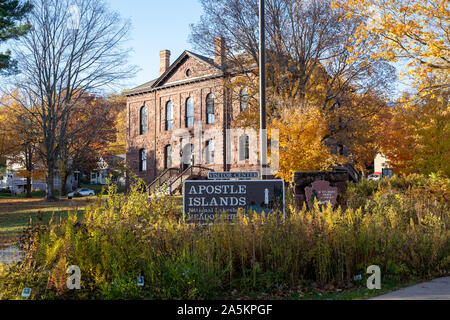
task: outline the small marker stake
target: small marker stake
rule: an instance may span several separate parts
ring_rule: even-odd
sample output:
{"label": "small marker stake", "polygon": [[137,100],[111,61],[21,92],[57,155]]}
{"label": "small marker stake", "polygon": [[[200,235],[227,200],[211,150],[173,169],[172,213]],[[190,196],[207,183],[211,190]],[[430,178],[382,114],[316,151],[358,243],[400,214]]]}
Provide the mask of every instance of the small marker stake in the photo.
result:
{"label": "small marker stake", "polygon": [[138,276],[137,282],[138,286],[143,287],[144,285],[144,276],[140,276],[139,278]]}
{"label": "small marker stake", "polygon": [[29,298],[31,294],[31,288],[23,288],[22,295],[22,297],[27,298]]}

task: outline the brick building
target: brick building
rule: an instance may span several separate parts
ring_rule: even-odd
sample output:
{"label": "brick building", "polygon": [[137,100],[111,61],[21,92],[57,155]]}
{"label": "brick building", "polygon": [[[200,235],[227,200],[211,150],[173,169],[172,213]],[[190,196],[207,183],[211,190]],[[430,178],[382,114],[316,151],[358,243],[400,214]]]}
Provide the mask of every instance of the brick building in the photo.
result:
{"label": "brick building", "polygon": [[225,64],[225,44],[223,39],[217,38],[215,42],[215,57],[210,58],[186,51],[171,64],[169,50],[160,51],[160,73],[158,78],[135,88],[127,92],[127,163],[133,172],[149,184],[169,170],[177,175],[194,165],[217,171],[229,171],[258,170],[259,166],[257,153],[258,141],[255,130],[226,130],[234,128],[233,122],[236,117],[248,104],[248,96],[246,88],[238,88],[236,93],[227,84],[232,76]]}

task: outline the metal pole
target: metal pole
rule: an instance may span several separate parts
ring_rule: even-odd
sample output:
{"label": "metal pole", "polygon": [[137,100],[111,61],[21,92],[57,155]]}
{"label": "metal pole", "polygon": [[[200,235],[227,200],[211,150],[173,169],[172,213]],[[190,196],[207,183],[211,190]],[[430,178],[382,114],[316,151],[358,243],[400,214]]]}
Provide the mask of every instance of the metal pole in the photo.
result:
{"label": "metal pole", "polygon": [[266,80],[265,57],[265,0],[259,0],[259,48],[260,56],[259,54],[260,62],[259,60],[260,74],[260,155],[261,175],[261,179],[266,179],[265,170],[267,166],[267,148],[266,105]]}

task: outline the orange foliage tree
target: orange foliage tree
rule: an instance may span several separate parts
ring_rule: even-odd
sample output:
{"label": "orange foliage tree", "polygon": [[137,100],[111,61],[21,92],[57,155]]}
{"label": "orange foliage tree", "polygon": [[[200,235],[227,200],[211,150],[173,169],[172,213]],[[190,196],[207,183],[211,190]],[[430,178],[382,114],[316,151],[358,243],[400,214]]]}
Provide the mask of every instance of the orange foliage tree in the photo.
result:
{"label": "orange foliage tree", "polygon": [[[434,90],[434,94],[422,97],[414,102],[406,104],[402,102],[395,108],[391,110],[390,118],[386,122],[384,128],[384,139],[382,140],[382,152],[388,157],[393,168],[399,173],[407,174],[412,173],[421,173],[425,174],[438,173],[446,176],[450,176],[450,164],[448,160],[450,157],[450,119],[449,90]],[[400,101],[409,100],[406,96]]]}
{"label": "orange foliage tree", "polygon": [[[33,125],[33,120],[30,114],[23,109],[17,102],[18,97],[18,93],[14,91],[15,98],[7,96],[2,97],[0,112],[0,118],[3,117],[0,127],[0,139],[4,142],[2,149],[4,159],[20,166],[17,175],[26,179],[26,197],[31,197],[32,187],[32,180],[41,180],[45,181],[45,171],[38,153],[41,141],[40,138],[42,135],[38,127]],[[34,105],[31,109],[36,109]]]}
{"label": "orange foliage tree", "polygon": [[66,185],[68,177],[76,170],[85,171],[89,171],[96,168],[100,159],[107,159],[111,154],[107,147],[117,142],[117,120],[118,116],[125,108],[125,99],[112,95],[106,98],[98,97],[94,95],[85,95],[74,108],[69,119],[67,131],[68,132],[64,146],[61,146],[61,152],[58,163],[58,168],[61,180],[61,195],[67,194]]}

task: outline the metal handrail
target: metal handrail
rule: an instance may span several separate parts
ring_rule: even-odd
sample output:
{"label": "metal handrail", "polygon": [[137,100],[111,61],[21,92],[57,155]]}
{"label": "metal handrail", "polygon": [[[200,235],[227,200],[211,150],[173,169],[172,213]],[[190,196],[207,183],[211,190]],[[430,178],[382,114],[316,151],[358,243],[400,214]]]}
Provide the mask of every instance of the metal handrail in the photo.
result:
{"label": "metal handrail", "polygon": [[[180,170],[176,168],[169,168],[162,172],[148,187],[149,189],[149,193],[151,193],[157,187],[159,187],[165,183],[171,178],[175,175],[172,174],[175,170],[178,175],[180,171]],[[168,177],[163,179],[164,178],[169,172],[169,176]]]}
{"label": "metal handrail", "polygon": [[169,185],[169,191],[171,195],[172,195],[174,191],[172,187],[176,181],[181,180],[180,183],[181,186],[183,183],[183,177],[189,172],[191,173],[187,176],[190,177],[193,175],[194,175],[194,169],[199,169],[200,174],[203,171],[208,171],[212,172],[215,170],[198,165],[192,165],[194,166],[190,166],[184,171],[175,178]]}

